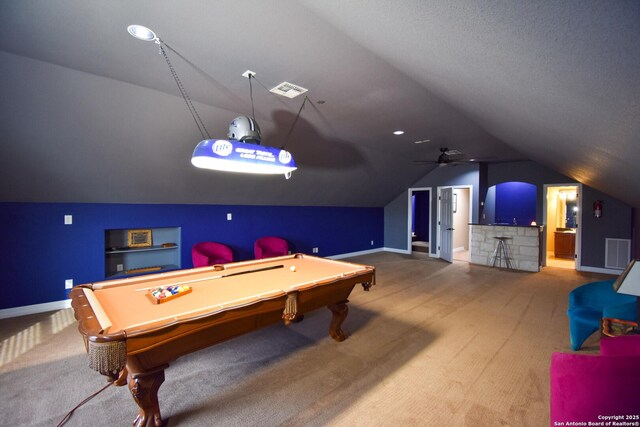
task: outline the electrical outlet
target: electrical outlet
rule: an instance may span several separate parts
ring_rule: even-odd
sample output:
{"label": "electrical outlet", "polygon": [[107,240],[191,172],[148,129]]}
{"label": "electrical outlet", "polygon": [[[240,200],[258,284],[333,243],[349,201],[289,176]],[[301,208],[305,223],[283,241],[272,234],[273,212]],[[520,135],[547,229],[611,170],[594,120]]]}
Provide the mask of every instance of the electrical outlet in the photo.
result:
{"label": "electrical outlet", "polygon": [[122,272],[124,269],[123,264],[117,264],[116,269],[118,272]]}
{"label": "electrical outlet", "polygon": [[227,213],[227,220],[230,221],[232,220],[232,213]]}
{"label": "electrical outlet", "polygon": [[65,289],[69,289],[73,288],[73,279],[66,279],[65,282]]}
{"label": "electrical outlet", "polygon": [[71,215],[64,215],[64,224],[67,225],[72,225],[73,221],[73,216]]}
{"label": "electrical outlet", "polygon": [[319,249],[318,247],[314,247],[312,250],[313,253],[318,253]]}
{"label": "electrical outlet", "polygon": [[373,247],[374,243],[374,240],[371,240],[371,244]]}

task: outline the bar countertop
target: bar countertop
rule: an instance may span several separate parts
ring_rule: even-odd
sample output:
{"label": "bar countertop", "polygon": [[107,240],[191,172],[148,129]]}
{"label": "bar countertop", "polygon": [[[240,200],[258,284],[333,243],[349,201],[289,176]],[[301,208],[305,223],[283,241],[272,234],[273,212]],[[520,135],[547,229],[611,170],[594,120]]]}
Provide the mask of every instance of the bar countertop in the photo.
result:
{"label": "bar countertop", "polygon": [[512,227],[517,228],[515,227],[530,228],[541,228],[545,226],[543,225],[516,225],[508,223],[483,224],[479,223],[470,223],[467,225],[480,226],[487,226],[491,227],[495,226],[506,227]]}

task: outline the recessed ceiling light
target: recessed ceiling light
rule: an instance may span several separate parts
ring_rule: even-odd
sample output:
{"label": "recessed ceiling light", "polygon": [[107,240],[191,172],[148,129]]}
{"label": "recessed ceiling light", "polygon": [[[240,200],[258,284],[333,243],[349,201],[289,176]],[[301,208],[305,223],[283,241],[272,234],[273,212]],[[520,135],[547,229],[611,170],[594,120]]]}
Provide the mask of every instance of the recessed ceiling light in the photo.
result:
{"label": "recessed ceiling light", "polygon": [[429,139],[425,139],[423,140],[419,140],[414,142],[415,144],[419,144],[428,142],[432,141]]}
{"label": "recessed ceiling light", "polygon": [[395,135],[400,135],[404,134],[404,131],[400,130],[397,130],[392,133]]}
{"label": "recessed ceiling light", "polygon": [[138,39],[145,41],[152,41],[157,39],[156,35],[153,31],[148,28],[141,25],[130,25],[126,28],[129,34]]}

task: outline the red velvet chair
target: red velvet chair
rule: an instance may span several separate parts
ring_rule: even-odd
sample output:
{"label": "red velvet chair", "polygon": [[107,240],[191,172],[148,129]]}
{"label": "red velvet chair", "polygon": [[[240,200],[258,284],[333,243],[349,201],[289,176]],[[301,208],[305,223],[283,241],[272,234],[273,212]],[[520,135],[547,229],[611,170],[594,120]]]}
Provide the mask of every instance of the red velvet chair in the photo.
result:
{"label": "red velvet chair", "polygon": [[[602,422],[601,416],[619,415],[617,416],[637,415],[640,408],[640,394],[638,390],[640,383],[640,335],[635,335],[601,339],[600,355],[553,353],[550,371],[550,426],[559,425],[568,421],[583,422]],[[639,421],[635,418],[632,422]]]}
{"label": "red velvet chair", "polygon": [[200,242],[192,246],[192,259],[194,268],[219,264],[224,264],[233,262],[233,254],[230,248],[223,244],[214,242]]}
{"label": "red velvet chair", "polygon": [[268,258],[286,255],[288,254],[289,249],[287,241],[279,237],[267,236],[269,237],[262,237],[255,241],[254,246],[254,251],[255,259],[259,259]]}

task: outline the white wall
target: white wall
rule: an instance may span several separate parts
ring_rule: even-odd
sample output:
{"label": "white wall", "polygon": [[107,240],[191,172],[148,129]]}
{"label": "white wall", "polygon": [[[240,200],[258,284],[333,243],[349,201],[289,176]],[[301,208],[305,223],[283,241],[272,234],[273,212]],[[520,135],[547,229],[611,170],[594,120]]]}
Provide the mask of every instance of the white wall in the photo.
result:
{"label": "white wall", "polygon": [[452,246],[453,250],[461,248],[468,251],[469,233],[469,203],[470,193],[468,188],[453,188],[453,197],[457,199],[457,207],[456,212],[453,213],[453,227],[454,229]]}

